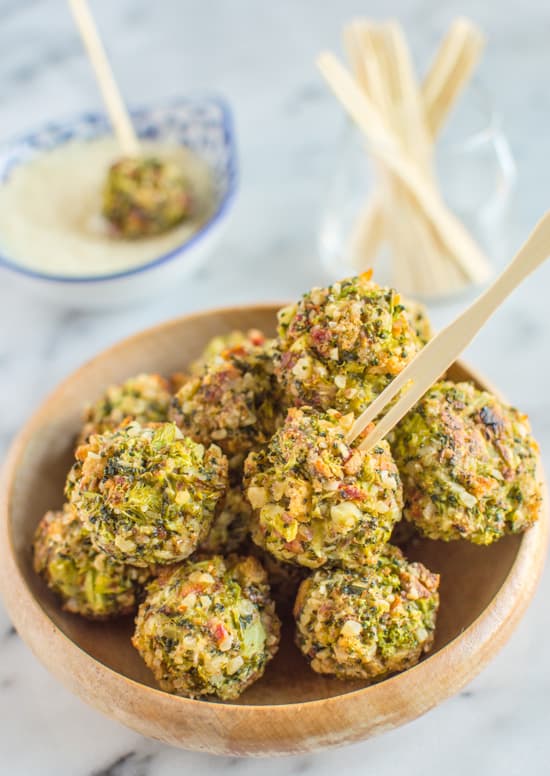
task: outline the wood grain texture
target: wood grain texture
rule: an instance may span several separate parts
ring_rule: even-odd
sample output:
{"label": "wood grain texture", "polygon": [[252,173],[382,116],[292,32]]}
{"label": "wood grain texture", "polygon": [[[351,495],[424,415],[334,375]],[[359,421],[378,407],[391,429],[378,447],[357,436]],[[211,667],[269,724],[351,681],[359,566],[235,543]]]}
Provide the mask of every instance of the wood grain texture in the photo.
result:
{"label": "wood grain texture", "polygon": [[[512,633],[532,597],[543,566],[548,534],[546,508],[537,525],[522,537],[509,537],[486,549],[463,542],[419,542],[409,554],[442,574],[442,603],[434,651],[416,667],[369,688],[359,682],[343,682],[314,675],[292,643],[292,623],[284,623],[282,648],[263,678],[234,703],[195,701],[162,693],[129,642],[132,618],[115,623],[90,623],[62,611],[41,580],[32,572],[31,543],[35,527],[46,509],[61,506],[63,482],[72,458],[72,443],[80,423],[81,405],[99,396],[107,385],[142,371],[158,371],[167,374],[184,368],[201,350],[210,337],[235,328],[259,327],[272,334],[276,320],[274,305],[212,311],[185,317],[146,331],[111,348],[75,372],[42,405],[15,440],[4,468],[0,509],[0,588],[15,627],[44,665],[77,695],[110,717],[152,738],[189,749],[235,755],[266,755],[307,752],[363,739],[410,721],[459,690],[482,669]],[[481,387],[491,387],[463,364],[457,363],[449,370],[453,379],[473,379]]]}

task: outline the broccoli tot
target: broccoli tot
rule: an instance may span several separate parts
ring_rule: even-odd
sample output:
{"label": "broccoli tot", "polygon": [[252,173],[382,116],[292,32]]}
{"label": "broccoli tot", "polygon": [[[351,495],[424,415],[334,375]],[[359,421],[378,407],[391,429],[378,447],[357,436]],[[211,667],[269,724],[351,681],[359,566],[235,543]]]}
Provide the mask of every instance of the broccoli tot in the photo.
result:
{"label": "broccoli tot", "polygon": [[273,372],[273,343],[259,346],[247,341],[223,351],[206,360],[199,374],[192,377],[183,385],[173,399],[170,417],[182,429],[183,433],[204,444],[212,441],[219,445],[228,458],[231,474],[240,478],[244,459],[250,450],[266,443],[280,423],[280,408],[276,382]]}
{"label": "broccoli tot", "polygon": [[261,677],[267,664],[278,650],[280,624],[270,597],[265,571],[255,558],[231,556],[225,561],[220,555],[205,560],[184,562],[179,568],[168,570],[150,585],[147,597],[139,609],[133,643],[164,690],[189,697],[214,696],[224,700],[236,699],[248,686]]}
{"label": "broccoli tot", "polygon": [[410,322],[421,344],[426,345],[432,337],[433,333],[427,310],[424,305],[412,300],[403,298],[400,303],[404,306],[404,311]]}
{"label": "broccoli tot", "polygon": [[92,434],[100,434],[115,428],[128,417],[141,423],[162,422],[167,421],[171,397],[168,382],[158,374],[141,374],[127,380],[121,384],[110,386],[99,400],[86,408],[84,419],[84,424],[79,439],[81,443],[86,441]]}
{"label": "broccoli tot", "polygon": [[230,486],[224,498],[220,503],[208,535],[200,544],[199,551],[204,553],[223,554],[235,552],[241,548],[247,538],[249,531],[251,508],[240,485]]}
{"label": "broccoli tot", "polygon": [[47,512],[38,526],[33,540],[34,570],[44,578],[49,588],[61,598],[64,610],[92,619],[102,620],[130,613],[136,608],[138,599],[152,575],[148,568],[138,568],[122,564],[94,547],[88,533],[70,505],[65,504],[62,510]]}
{"label": "broccoli tot", "polygon": [[139,566],[173,563],[188,557],[206,536],[210,528],[217,504],[227,488],[227,461],[217,446],[204,447],[183,436],[177,426],[171,423],[141,425],[135,421],[124,423],[113,431],[93,436],[76,450],[76,461],[67,478],[66,495],[89,532],[96,547],[119,561]]}
{"label": "broccoli tot", "polygon": [[249,552],[260,561],[267,574],[272,596],[277,608],[278,613],[282,616],[291,615],[293,605],[300,584],[308,573],[309,569],[298,565],[281,561],[268,552],[249,541]]}
{"label": "broccoli tot", "polygon": [[391,439],[393,453],[403,479],[405,504],[404,515],[423,535],[432,539],[450,540],[463,538],[480,545],[490,544],[506,534],[520,533],[530,527],[538,518],[541,500],[541,489],[537,476],[537,446],[532,436],[527,417],[515,409],[504,405],[488,392],[478,390],[472,384],[443,381],[435,384],[392,432]]}
{"label": "broccoli tot", "polygon": [[115,234],[128,239],[135,239],[162,233],[184,220],[190,214],[191,200],[188,183],[180,165],[175,162],[152,157],[138,158],[127,157],[116,161],[109,170],[103,193],[103,214],[111,226]]}
{"label": "broccoli tot", "polygon": [[201,375],[205,366],[214,361],[218,356],[222,357],[227,354],[232,350],[245,350],[249,347],[271,347],[272,343],[266,339],[265,335],[259,329],[251,329],[245,332],[238,330],[234,330],[226,334],[213,337],[207,344],[197,359],[192,362],[189,368],[191,375],[197,376]]}
{"label": "broccoli tot", "polygon": [[[334,408],[344,412],[360,413],[414,357],[424,343],[416,330],[418,312],[408,311],[395,290],[381,287],[371,280],[371,272],[340,281],[327,288],[315,288],[305,294],[299,302],[279,312],[278,356],[276,360],[276,373],[290,405],[309,405],[324,409]],[[422,332],[427,327],[422,323]]]}
{"label": "broccoli tot", "polygon": [[321,568],[301,583],[294,609],[296,624],[296,643],[315,672],[333,675],[339,678],[375,680],[413,666],[432,645],[439,599],[438,590],[439,576],[428,571],[421,563],[408,563],[398,549],[388,545],[375,564],[354,571],[340,568]]}
{"label": "broccoli tot", "polygon": [[309,407],[291,408],[284,423],[264,449],[251,453],[245,463],[245,489],[254,512],[251,524],[253,541],[281,561],[316,568],[328,562],[334,562],[351,567],[359,567],[374,557],[389,539],[394,525],[401,518],[402,494],[400,478],[387,443],[383,441],[367,453],[345,443],[345,437],[353,421],[353,415],[343,416],[335,410],[320,412]]}

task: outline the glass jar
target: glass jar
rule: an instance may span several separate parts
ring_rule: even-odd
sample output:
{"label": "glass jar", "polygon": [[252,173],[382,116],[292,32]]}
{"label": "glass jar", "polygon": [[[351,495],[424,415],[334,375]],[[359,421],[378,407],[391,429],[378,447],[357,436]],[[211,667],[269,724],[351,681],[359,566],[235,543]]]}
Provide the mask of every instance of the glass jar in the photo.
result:
{"label": "glass jar", "polygon": [[[491,261],[506,253],[506,219],[517,170],[499,119],[484,88],[473,82],[461,97],[449,116],[434,149],[434,168],[440,191],[446,204],[461,221]],[[383,190],[383,177],[376,169],[376,162],[367,154],[365,137],[351,123],[347,123],[338,144],[339,152],[332,179],[329,183],[319,231],[319,253],[324,268],[333,280],[372,267],[375,279],[380,283],[393,285],[407,293],[410,282],[410,267],[395,255],[396,248],[386,240],[376,241],[377,247],[365,264],[364,225],[373,201]],[[415,295],[430,300],[436,295],[429,292]],[[399,211],[392,214],[399,219]],[[418,241],[418,252],[423,249]],[[411,232],[410,240],[416,240]]]}

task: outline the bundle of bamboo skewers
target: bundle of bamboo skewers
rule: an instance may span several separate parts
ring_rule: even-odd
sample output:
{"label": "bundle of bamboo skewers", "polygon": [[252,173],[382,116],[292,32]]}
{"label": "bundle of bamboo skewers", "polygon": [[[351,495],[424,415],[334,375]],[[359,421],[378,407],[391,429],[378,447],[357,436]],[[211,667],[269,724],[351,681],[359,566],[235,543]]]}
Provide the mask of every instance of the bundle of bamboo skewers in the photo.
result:
{"label": "bundle of bamboo skewers", "polygon": [[470,234],[443,202],[434,170],[434,143],[453,105],[472,75],[483,49],[484,41],[479,29],[467,19],[457,19],[450,27],[423,82],[418,83],[403,31],[396,21],[377,23],[367,20],[355,20],[344,28],[344,41],[352,72],[348,71],[330,52],[321,54],[318,64],[330,87],[367,138],[366,151],[372,156],[378,179],[376,191],[361,212],[350,240],[350,253],[358,271],[372,266],[382,244],[387,243],[390,249],[393,279],[405,293],[426,297],[445,296],[471,284],[482,284],[490,275],[489,262]]}

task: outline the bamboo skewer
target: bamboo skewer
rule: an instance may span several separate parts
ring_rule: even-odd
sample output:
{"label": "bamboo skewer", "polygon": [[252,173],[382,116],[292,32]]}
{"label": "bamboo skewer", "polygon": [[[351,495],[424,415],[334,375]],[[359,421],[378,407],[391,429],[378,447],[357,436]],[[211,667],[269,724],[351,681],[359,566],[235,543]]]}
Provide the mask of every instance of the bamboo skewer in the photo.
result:
{"label": "bamboo skewer", "polygon": [[[362,23],[362,38],[370,43],[371,56],[365,53],[365,67],[377,73],[376,94],[372,91],[366,93],[380,112],[388,121],[391,128],[399,127],[398,104],[400,97],[399,80],[395,78],[394,63],[388,51],[384,29],[381,25]],[[386,189],[385,209],[386,213],[386,223],[389,227],[388,232],[392,237],[392,243],[395,256],[400,258],[406,248],[406,241],[401,229],[401,220],[398,214],[402,215],[411,211],[407,196],[407,191],[400,184],[399,179],[389,174]],[[404,284],[408,284],[412,276],[409,265],[403,265],[400,272]],[[405,138],[401,135],[396,135],[404,150],[406,148]]]}
{"label": "bamboo skewer", "polygon": [[373,25],[362,22],[357,22],[351,25],[349,43],[350,49],[355,52],[354,56],[357,64],[358,80],[365,92],[384,115],[391,111],[392,105],[385,81],[385,64],[380,54],[380,47],[378,37]]}
{"label": "bamboo skewer", "polygon": [[359,445],[359,449],[369,449],[387,435],[433,384],[450,366],[474,338],[489,318],[524,279],[537,269],[550,255],[550,210],[543,217],[513,259],[492,285],[483,293],[461,314],[429,342],[405,368],[356,420],[346,438],[348,444],[354,441],[384,410],[403,389],[403,394]]}
{"label": "bamboo skewer", "polygon": [[[349,31],[347,43],[351,55],[360,66],[360,81],[365,92],[383,115],[390,119],[393,127],[411,127],[411,131],[400,136],[405,150],[423,142],[426,168],[430,167],[431,145],[416,97],[417,90],[404,37],[395,23],[376,25],[366,22],[356,22]],[[360,231],[352,235],[352,239],[364,241],[359,244],[363,258],[366,247],[370,258],[374,258],[385,224],[393,246],[401,280],[407,286],[414,285],[415,273],[406,261],[401,260],[407,255],[407,243],[413,237],[422,248],[426,257],[430,256],[432,265],[438,257],[431,256],[433,243],[425,233],[425,226],[415,215],[416,208],[408,192],[393,175],[388,180],[386,188],[390,193],[388,204],[378,201],[378,209],[387,211],[384,220],[379,212],[365,212],[366,223],[358,222]],[[403,220],[410,224],[410,234],[404,234],[402,227]],[[412,115],[406,116],[404,109]],[[375,228],[374,234],[368,230]]]}
{"label": "bamboo skewer", "polygon": [[367,266],[375,260],[376,254],[387,230],[385,221],[384,208],[381,195],[377,193],[368,201],[356,222],[355,227],[350,238],[351,255],[361,255],[363,264]]}
{"label": "bamboo skewer", "polygon": [[[385,235],[393,246],[394,263],[402,284],[427,295],[430,291],[445,294],[449,289],[450,277],[449,262],[439,255],[438,244],[423,218],[418,217],[417,208],[406,191],[395,181],[390,185],[394,192],[393,201],[385,206],[389,213],[384,220],[380,211],[385,205],[379,198],[365,208],[352,235],[351,254],[361,258],[363,267],[372,262],[386,229]],[[376,89],[378,94],[391,97],[390,103],[377,100],[377,108],[391,115],[393,127],[401,132],[404,148],[410,153],[418,150],[417,156],[429,175],[433,174],[431,168],[431,142],[418,96],[418,89],[406,43],[400,28],[395,22],[377,26],[367,22],[356,22],[345,29],[345,40],[349,57],[357,69],[361,59],[361,40],[373,39],[368,49],[373,56],[365,55],[357,79],[372,99],[374,93],[368,89],[369,80],[362,77],[363,71],[376,68],[377,74],[382,68],[386,77],[385,87]],[[415,273],[407,260],[411,242],[418,246],[424,271]],[[408,240],[400,235],[403,223],[409,227]],[[443,262],[448,268],[443,273]]]}
{"label": "bamboo skewer", "polygon": [[444,205],[435,187],[426,181],[425,177],[415,164],[402,152],[398,139],[374,106],[349,73],[333,55],[327,52],[318,57],[318,65],[328,83],[349,114],[370,140],[370,151],[408,188],[420,205],[449,254],[466,275],[478,283],[484,282],[490,275],[489,263],[481,250],[460,222]]}
{"label": "bamboo skewer", "polygon": [[422,165],[429,169],[431,168],[433,145],[426,121],[425,111],[419,98],[419,89],[415,76],[407,44],[401,29],[395,22],[390,22],[384,27],[388,58],[394,82],[394,102],[398,113],[395,124],[402,127],[406,147]]}
{"label": "bamboo skewer", "polygon": [[[408,141],[407,148],[419,161],[421,165],[426,167],[428,175],[433,176],[431,168],[431,149],[427,135],[426,125],[422,121],[418,91],[405,41],[396,23],[391,23],[386,26],[389,40],[393,50],[389,60],[390,65],[394,63],[398,83],[401,87],[393,97],[397,102],[413,107],[412,115],[409,107],[409,115],[398,116],[397,127],[401,126]],[[410,206],[404,209],[402,223],[409,227],[411,241],[417,244],[422,260],[424,271],[419,273],[418,292],[425,293],[430,288],[435,294],[448,292],[450,283],[449,263],[439,241],[427,231],[427,227],[415,208]],[[406,250],[394,251],[396,267],[401,280],[409,258]],[[423,279],[425,275],[429,275],[429,285],[427,289]],[[414,277],[409,270],[407,274],[410,280],[414,282]],[[416,127],[416,132],[410,133],[411,126]],[[413,283],[409,282],[407,287],[412,287]],[[388,236],[392,242],[392,233]],[[421,133],[417,132],[420,126]],[[463,277],[462,282],[467,279]]]}
{"label": "bamboo skewer", "polygon": [[68,0],[72,12],[93,69],[111,122],[122,152],[125,156],[135,156],[139,154],[139,142],[116,82],[94,20],[86,0]]}
{"label": "bamboo skewer", "polygon": [[432,137],[436,137],[455,102],[469,80],[481,56],[485,42],[480,30],[467,19],[458,19],[453,23],[449,32],[445,38],[423,83],[421,92],[427,121]]}
{"label": "bamboo skewer", "polygon": [[[406,41],[398,24],[392,21],[381,25],[365,21],[354,21],[344,29],[344,43],[359,86],[389,123],[408,158],[412,159],[432,188],[437,190],[432,163],[433,142],[454,102],[470,77],[483,49],[483,37],[476,26],[465,19],[458,19],[451,26],[420,89],[416,81]],[[387,238],[393,246],[394,267],[403,286],[424,294],[445,294],[470,281],[481,282],[462,262],[455,266],[456,258],[452,246],[427,222],[422,203],[388,170],[385,174],[394,179],[389,188],[394,192],[392,200],[375,195],[362,211],[350,238],[350,251],[359,269],[372,264],[381,242]],[[418,250],[420,271],[408,266],[417,261],[411,250]],[[408,238],[398,235],[396,230],[404,230]],[[384,216],[381,210],[390,211]]]}
{"label": "bamboo skewer", "polygon": [[[433,181],[432,160],[432,146],[419,98],[418,89],[406,41],[399,26],[393,21],[380,27],[380,47],[384,50],[389,90],[394,108],[392,128],[401,135],[404,150],[420,167],[429,181]],[[440,281],[441,256],[430,228],[407,188],[396,178],[393,186],[396,193],[395,202],[390,204],[395,212],[393,228],[388,235],[390,243],[394,243],[394,255],[397,272],[404,285],[427,296],[431,288],[436,292],[442,292]],[[423,260],[418,269],[409,261],[412,244]],[[400,240],[396,243],[397,233]]]}

